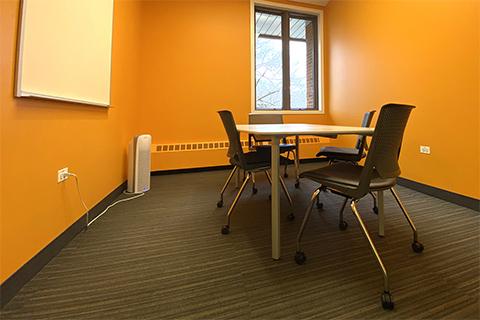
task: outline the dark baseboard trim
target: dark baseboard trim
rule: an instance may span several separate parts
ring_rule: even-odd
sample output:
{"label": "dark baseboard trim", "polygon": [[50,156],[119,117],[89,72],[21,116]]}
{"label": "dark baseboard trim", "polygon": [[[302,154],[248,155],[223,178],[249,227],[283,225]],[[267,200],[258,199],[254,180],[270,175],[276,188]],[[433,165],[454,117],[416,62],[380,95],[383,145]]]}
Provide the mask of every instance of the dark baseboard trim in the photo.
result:
{"label": "dark baseboard trim", "polygon": [[[94,219],[95,218],[111,204],[113,203],[115,199],[119,196],[126,190],[127,190],[127,181],[125,181],[115,189],[103,199],[89,211],[89,219],[90,221]],[[86,218],[84,218],[84,221],[86,221]]]}
{"label": "dark baseboard trim", "polygon": [[211,171],[215,171],[231,169],[234,167],[231,165],[222,165],[220,166],[212,166],[208,167],[190,168],[180,169],[166,170],[152,171],[150,176],[158,176],[175,174],[188,173],[204,172]]}
{"label": "dark baseboard trim", "polygon": [[[167,170],[152,171],[150,176],[157,176],[174,174],[185,173],[190,173],[201,172],[214,171],[231,169],[234,167],[231,165],[223,165],[219,166],[214,166],[194,168],[179,169]],[[308,158],[306,159],[301,159],[300,162],[301,163],[325,162],[326,160],[325,159],[317,158]],[[293,160],[292,163],[293,165]]]}
{"label": "dark baseboard trim", "polygon": [[[76,236],[78,234],[85,229],[86,223],[86,214],[81,217],[49,244],[32,258],[0,285],[0,305],[2,309],[21,289],[28,282]],[[89,211],[90,220],[94,218],[99,214],[119,196],[126,188],[127,183],[125,181]]]}
{"label": "dark baseboard trim", "polygon": [[448,191],[438,188],[400,177],[397,180],[398,185],[400,185],[431,196],[438,198],[442,200],[456,204],[460,206],[475,210],[476,211],[480,211],[480,200],[459,194]]}

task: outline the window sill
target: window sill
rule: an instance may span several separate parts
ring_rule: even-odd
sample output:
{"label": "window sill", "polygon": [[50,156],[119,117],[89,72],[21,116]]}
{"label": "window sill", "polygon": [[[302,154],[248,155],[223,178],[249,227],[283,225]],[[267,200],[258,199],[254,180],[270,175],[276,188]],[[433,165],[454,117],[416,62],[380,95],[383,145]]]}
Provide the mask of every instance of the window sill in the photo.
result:
{"label": "window sill", "polygon": [[326,113],[322,110],[304,110],[306,111],[298,110],[267,110],[263,111],[259,110],[255,110],[250,113],[251,114],[275,114],[296,115],[306,115],[306,114],[310,115],[312,114],[323,115]]}

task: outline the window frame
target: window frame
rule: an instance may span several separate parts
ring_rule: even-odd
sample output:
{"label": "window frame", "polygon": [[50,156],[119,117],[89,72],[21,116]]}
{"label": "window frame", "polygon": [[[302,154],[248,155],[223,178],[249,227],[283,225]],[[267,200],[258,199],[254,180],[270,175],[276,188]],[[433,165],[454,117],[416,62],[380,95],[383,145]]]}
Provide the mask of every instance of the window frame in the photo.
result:
{"label": "window frame", "polygon": [[[323,72],[324,68],[323,61],[323,10],[279,3],[261,0],[250,0],[251,10],[251,113],[264,114],[324,114],[324,76]],[[290,104],[290,83],[287,81],[283,81],[283,102],[282,109],[272,110],[257,110],[256,106],[256,19],[256,11],[262,11],[268,13],[282,15],[284,23],[289,25],[289,20],[284,17],[306,19],[315,17],[316,23],[315,33],[316,41],[314,62],[316,66],[314,78],[315,88],[316,92],[315,99],[317,109],[306,109],[300,110],[284,109],[287,104],[285,102],[286,95]],[[282,44],[283,52],[283,61],[289,61],[289,50],[285,50],[285,43]],[[289,79],[290,75],[288,66],[283,68],[284,79]],[[290,42],[290,33],[285,39],[282,35],[282,42]],[[285,29],[289,30],[289,27]]]}

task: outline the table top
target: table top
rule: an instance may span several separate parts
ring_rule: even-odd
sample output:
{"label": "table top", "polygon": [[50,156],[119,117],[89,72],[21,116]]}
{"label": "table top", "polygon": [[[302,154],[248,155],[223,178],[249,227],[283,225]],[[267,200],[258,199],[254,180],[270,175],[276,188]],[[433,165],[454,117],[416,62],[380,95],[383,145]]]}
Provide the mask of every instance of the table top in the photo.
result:
{"label": "table top", "polygon": [[238,131],[257,135],[280,136],[305,135],[326,135],[328,136],[344,134],[367,135],[372,135],[374,131],[374,128],[357,127],[311,124],[306,124],[298,123],[294,124],[288,123],[290,124],[256,124],[238,125],[236,126]]}

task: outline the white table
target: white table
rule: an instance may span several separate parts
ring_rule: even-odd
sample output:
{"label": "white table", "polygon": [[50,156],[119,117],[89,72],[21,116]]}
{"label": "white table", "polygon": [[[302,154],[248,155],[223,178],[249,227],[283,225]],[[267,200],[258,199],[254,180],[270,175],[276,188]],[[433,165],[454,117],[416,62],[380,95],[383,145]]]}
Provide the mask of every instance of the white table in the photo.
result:
{"label": "white table", "polygon": [[[372,135],[374,130],[373,128],[339,126],[328,125],[306,124],[257,124],[253,125],[237,125],[237,131],[251,134],[260,135],[270,138],[272,147],[271,154],[272,192],[271,193],[272,245],[272,258],[276,260],[280,259],[281,254],[280,249],[280,201],[279,193],[280,191],[279,180],[280,171],[279,173],[280,162],[279,145],[282,138],[289,136],[295,136],[297,142],[300,135],[313,135],[331,137],[335,137],[339,135]],[[379,221],[379,234],[383,236],[383,223],[384,219],[383,200],[383,195],[380,191],[378,195]],[[296,152],[296,161],[298,164],[298,159],[299,149]]]}

